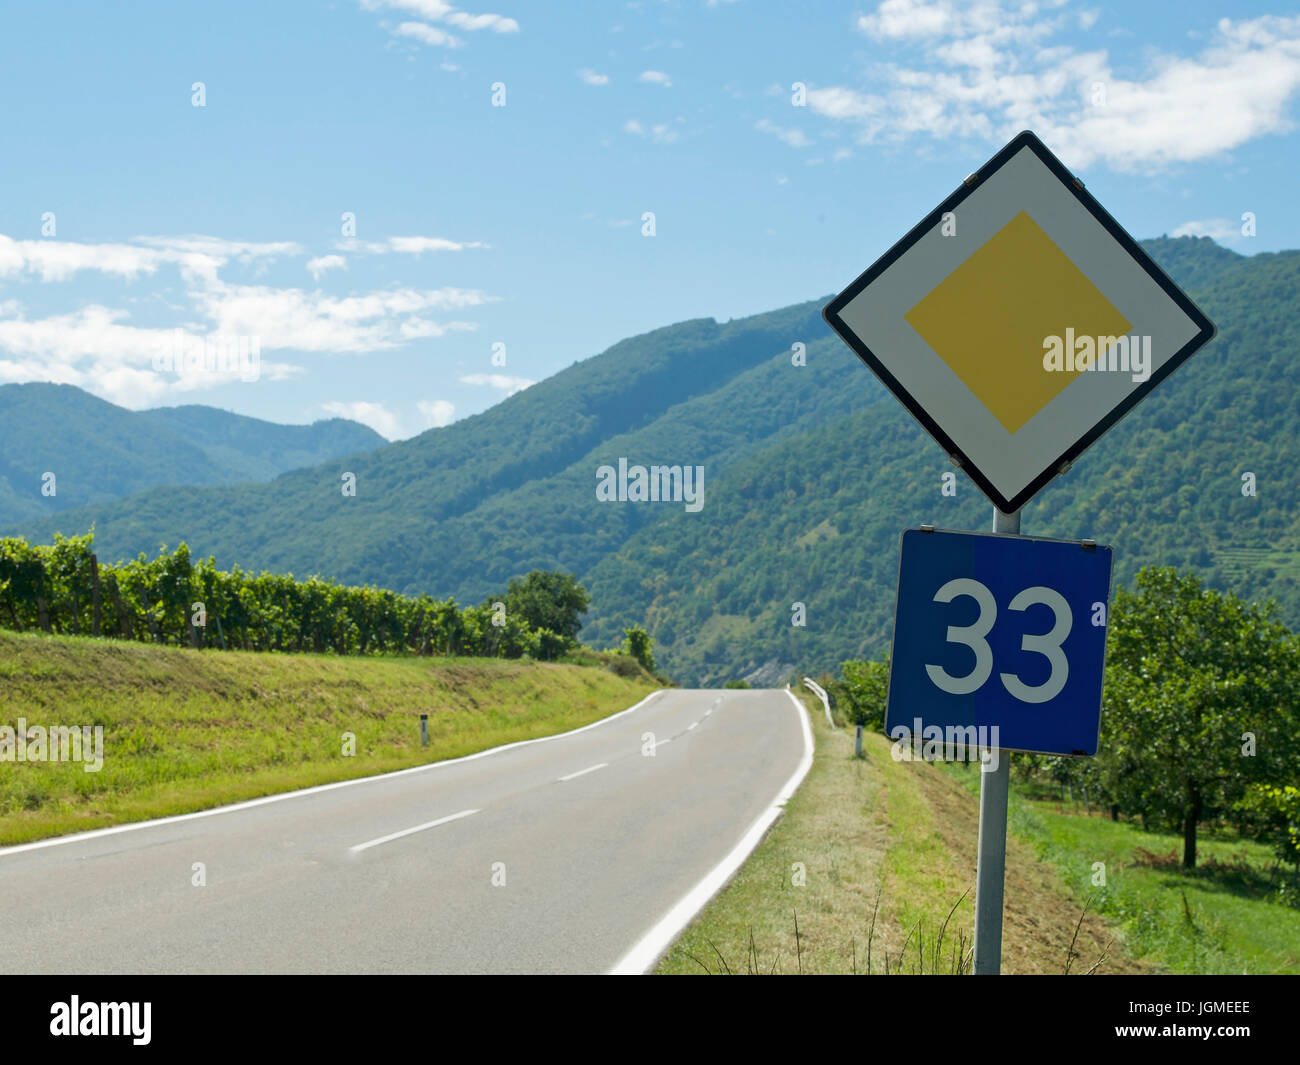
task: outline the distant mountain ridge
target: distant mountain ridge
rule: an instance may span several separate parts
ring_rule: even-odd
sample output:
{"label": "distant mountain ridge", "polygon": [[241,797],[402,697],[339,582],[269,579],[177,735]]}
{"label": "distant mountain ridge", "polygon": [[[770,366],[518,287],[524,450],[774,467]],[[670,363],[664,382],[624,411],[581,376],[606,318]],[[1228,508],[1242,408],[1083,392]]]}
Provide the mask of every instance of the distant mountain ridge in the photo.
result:
{"label": "distant mountain ridge", "polygon": [[[377,447],[387,442],[378,433],[356,422],[335,418],[305,426],[281,425],[198,405],[131,412],[67,384],[30,383],[0,386],[0,528],[45,517],[54,512],[121,499],[154,486],[230,484],[268,480],[289,470]],[[45,473],[54,473],[54,495],[42,494]]]}
{"label": "distant mountain ridge", "polygon": [[[939,493],[947,458],[822,322],[824,298],[729,322],[693,320],[622,341],[471,418],[358,456],[288,472],[265,486],[160,488],[23,527],[35,539],[95,527],[101,556],[115,558],[183,540],[219,562],[479,601],[532,567],[572,569],[592,590],[593,610],[581,637],[608,646],[634,621],[648,624],[661,662],[683,682],[711,683],[739,675],[782,680],[792,667],[834,669],[842,659],[883,651],[891,633],[899,533],[922,522],[972,530],[989,527],[991,505],[962,477],[955,500]],[[1026,534],[1092,538],[1115,546],[1117,582],[1150,561],[1177,565],[1250,597],[1273,596],[1292,625],[1300,624],[1300,401],[1299,252],[1240,256],[1204,238],[1163,238],[1143,243],[1218,324],[1219,336],[1024,509]],[[622,458],[632,462],[705,466],[705,503],[699,514],[670,503],[600,502],[595,471]],[[340,495],[340,473],[357,473],[357,497]],[[1242,495],[1242,473],[1256,473],[1258,496]],[[805,604],[807,626],[791,626],[793,603]],[[802,344],[806,365],[791,358]]]}

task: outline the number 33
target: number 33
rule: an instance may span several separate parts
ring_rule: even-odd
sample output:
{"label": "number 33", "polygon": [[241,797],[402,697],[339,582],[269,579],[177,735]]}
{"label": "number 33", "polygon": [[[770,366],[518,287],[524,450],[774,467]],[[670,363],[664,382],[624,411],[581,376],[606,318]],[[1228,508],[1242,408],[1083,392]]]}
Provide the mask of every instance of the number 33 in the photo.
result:
{"label": "number 33", "polygon": [[[1046,604],[1055,614],[1055,624],[1048,633],[1022,636],[1021,649],[1041,654],[1048,659],[1052,670],[1042,685],[1028,686],[1015,674],[1002,672],[998,675],[1010,694],[1020,701],[1033,704],[1048,702],[1062,691],[1068,681],[1068,661],[1061,646],[1072,630],[1073,618],[1067,599],[1054,590],[1040,585],[1021,590],[1009,603],[1008,609],[1022,611],[1035,604]],[[933,596],[935,602],[947,603],[962,595],[975,599],[980,611],[974,622],[967,626],[948,626],[946,641],[968,645],[975,654],[975,667],[964,677],[953,677],[940,666],[926,664],[927,673],[934,684],[949,694],[966,695],[977,691],[989,678],[993,669],[993,652],[986,639],[996,620],[997,608],[992,592],[982,583],[970,578],[956,578],[943,585]]]}

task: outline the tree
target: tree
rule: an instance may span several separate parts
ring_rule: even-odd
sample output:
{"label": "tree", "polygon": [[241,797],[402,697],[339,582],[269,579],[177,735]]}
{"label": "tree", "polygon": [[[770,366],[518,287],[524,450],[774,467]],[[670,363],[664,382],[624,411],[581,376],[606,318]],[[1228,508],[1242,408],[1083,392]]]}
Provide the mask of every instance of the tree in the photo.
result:
{"label": "tree", "polygon": [[1280,862],[1291,864],[1293,884],[1300,875],[1300,788],[1291,785],[1279,786],[1253,785],[1236,807],[1254,822],[1250,827],[1252,834],[1262,838],[1272,846]]}
{"label": "tree", "polygon": [[652,639],[645,629],[636,625],[623,629],[625,638],[624,651],[637,661],[643,668],[652,673],[656,670],[652,652]]}
{"label": "tree", "polygon": [[579,619],[588,609],[590,601],[587,591],[579,584],[575,575],[554,571],[533,570],[522,579],[511,580],[505,599],[507,613],[520,616],[532,630],[548,629],[568,640],[574,639],[582,626]]}
{"label": "tree", "polygon": [[845,661],[841,668],[843,680],[831,686],[834,694],[839,702],[845,709],[850,724],[883,729],[888,688],[889,662],[887,654],[882,661]]}
{"label": "tree", "polygon": [[1167,568],[1148,567],[1137,574],[1135,593],[1120,588],[1111,611],[1101,746],[1101,780],[1113,802],[1144,815],[1150,811],[1182,827],[1185,869],[1196,866],[1197,825],[1209,816],[1230,814],[1254,783],[1271,784],[1293,779],[1300,750],[1296,696],[1300,679],[1300,643],[1275,617],[1272,603],[1259,606],[1245,603],[1232,594],[1203,589],[1199,580]]}

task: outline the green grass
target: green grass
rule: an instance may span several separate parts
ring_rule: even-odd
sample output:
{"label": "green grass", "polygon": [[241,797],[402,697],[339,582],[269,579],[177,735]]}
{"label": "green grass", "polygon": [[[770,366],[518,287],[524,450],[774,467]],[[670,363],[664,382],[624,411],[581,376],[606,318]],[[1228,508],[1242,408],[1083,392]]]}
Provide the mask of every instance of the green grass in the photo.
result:
{"label": "green grass", "polygon": [[[893,974],[969,972],[973,927],[974,846],[978,804],[961,784],[929,764],[894,762],[886,737],[864,735],[864,758],[853,758],[852,730],[828,727],[819,703],[810,716],[817,748],[812,768],[782,816],[731,881],[703,910],[666,954],[657,969],[660,974],[744,973]],[[1008,912],[1003,955],[1005,972],[1063,972],[1082,906],[1071,899],[1054,872],[1021,847],[1012,846],[1008,862]],[[1077,968],[1087,969],[1104,954],[1110,931],[1094,916],[1084,923],[1075,947]],[[1141,971],[1122,951],[1111,950],[1102,971]]]}
{"label": "green grass", "polygon": [[[828,728],[819,706],[811,718],[817,750],[811,769],[783,815],[725,889],[705,909],[668,952],[656,971],[667,974],[698,974],[729,971],[745,973],[850,972],[856,963],[865,972],[868,947],[867,922],[875,904],[885,833],[870,812],[876,808],[878,783],[868,763],[852,758],[852,741]],[[882,936],[873,943],[873,967],[881,968],[883,956]],[[799,864],[803,867],[803,884],[796,883]]]}
{"label": "green grass", "polygon": [[[404,768],[578,727],[632,705],[658,686],[647,676],[623,679],[606,668],[475,658],[354,658],[186,650],[119,641],[0,632],[0,724],[95,726],[104,727],[104,760],[101,772],[89,773],[81,763],[0,762],[0,845],[196,810],[282,791]],[[420,746],[418,714],[429,713],[429,746]],[[355,755],[344,755],[347,732],[355,735]]]}
{"label": "green grass", "polygon": [[[1277,901],[1273,888],[1274,857],[1268,846],[1202,825],[1198,837],[1198,868],[1188,872],[1181,869],[1182,835],[1141,829],[1139,825],[1065,807],[1054,800],[1029,797],[1029,787],[1018,780],[1013,783],[1009,806],[1009,831],[1054,868],[1075,899],[1114,924],[1129,955],[1174,973],[1300,973],[1300,910]],[[1098,883],[1100,870],[1093,863],[1104,865],[1105,884]],[[978,781],[962,781],[974,794]],[[960,771],[948,766],[946,771],[960,779]]]}
{"label": "green grass", "polygon": [[[1252,840],[1198,835],[1198,869],[1185,872],[1181,867],[1182,841],[1179,835],[1146,831],[1130,823],[1056,810],[1054,803],[1021,799],[1013,803],[1010,819],[1011,830],[1034,842],[1040,855],[1055,865],[1079,898],[1093,897],[1092,907],[1120,924],[1129,952],[1178,973],[1300,973],[1300,910],[1275,901],[1269,888],[1274,861],[1270,849]],[[1096,862],[1105,863],[1105,886],[1094,885]]]}

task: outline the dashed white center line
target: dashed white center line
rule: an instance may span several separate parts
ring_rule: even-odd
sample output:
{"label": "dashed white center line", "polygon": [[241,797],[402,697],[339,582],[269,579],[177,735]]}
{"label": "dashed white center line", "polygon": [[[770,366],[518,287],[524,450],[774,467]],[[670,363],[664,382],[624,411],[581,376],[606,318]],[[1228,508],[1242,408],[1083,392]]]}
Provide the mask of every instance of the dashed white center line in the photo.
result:
{"label": "dashed white center line", "polygon": [[600,763],[568,775],[558,778],[558,782],[566,782],[603,768],[607,767],[609,763]]}
{"label": "dashed white center line", "polygon": [[698,721],[693,723],[688,726],[688,731],[693,730],[698,727],[699,723]]}
{"label": "dashed white center line", "polygon": [[350,853],[358,853],[367,849],[422,831],[478,813],[480,809],[467,809],[454,814],[368,841],[350,848]]}

